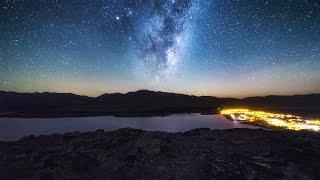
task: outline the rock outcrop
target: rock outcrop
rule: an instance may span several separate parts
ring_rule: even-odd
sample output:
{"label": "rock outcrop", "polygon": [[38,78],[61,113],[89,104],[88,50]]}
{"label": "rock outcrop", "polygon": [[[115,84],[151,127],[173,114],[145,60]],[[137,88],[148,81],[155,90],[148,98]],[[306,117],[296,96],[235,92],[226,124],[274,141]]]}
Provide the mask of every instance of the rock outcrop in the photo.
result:
{"label": "rock outcrop", "polygon": [[320,134],[309,132],[277,131],[271,131],[259,129],[241,129],[221,130],[197,129],[182,133],[149,132],[140,130],[126,128],[111,132],[105,132],[99,129],[95,132],[55,134],[47,136],[29,136],[15,142],[0,142],[0,179],[39,179],[43,180],[58,179],[232,179],[318,179],[320,175]]}

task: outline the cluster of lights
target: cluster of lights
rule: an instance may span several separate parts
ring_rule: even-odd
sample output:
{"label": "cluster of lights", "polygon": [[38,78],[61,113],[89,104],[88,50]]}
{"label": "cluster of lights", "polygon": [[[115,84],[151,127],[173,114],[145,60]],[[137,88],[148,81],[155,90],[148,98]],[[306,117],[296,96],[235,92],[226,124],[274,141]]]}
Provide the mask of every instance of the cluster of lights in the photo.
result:
{"label": "cluster of lights", "polygon": [[308,130],[319,131],[320,129],[320,119],[308,120],[301,118],[303,117],[287,114],[273,113],[269,112],[259,111],[255,111],[247,109],[225,109],[220,112],[220,114],[227,116],[228,116],[234,120],[244,121],[249,122],[261,121],[271,126],[274,126],[292,130]]}

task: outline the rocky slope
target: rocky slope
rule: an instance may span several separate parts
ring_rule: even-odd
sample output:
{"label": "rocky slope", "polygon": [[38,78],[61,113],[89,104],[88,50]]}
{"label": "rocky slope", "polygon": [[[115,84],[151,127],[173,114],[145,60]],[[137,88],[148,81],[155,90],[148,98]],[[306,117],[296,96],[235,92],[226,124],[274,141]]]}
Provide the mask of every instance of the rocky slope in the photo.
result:
{"label": "rocky slope", "polygon": [[259,129],[241,129],[221,130],[197,129],[182,133],[171,133],[153,132],[131,129],[122,129],[112,132],[97,131],[88,133],[70,133],[36,137],[30,136],[15,142],[0,142],[0,179],[232,179],[272,179],[276,178],[285,179],[316,179],[320,177],[320,137],[318,133],[283,131],[270,131]]}

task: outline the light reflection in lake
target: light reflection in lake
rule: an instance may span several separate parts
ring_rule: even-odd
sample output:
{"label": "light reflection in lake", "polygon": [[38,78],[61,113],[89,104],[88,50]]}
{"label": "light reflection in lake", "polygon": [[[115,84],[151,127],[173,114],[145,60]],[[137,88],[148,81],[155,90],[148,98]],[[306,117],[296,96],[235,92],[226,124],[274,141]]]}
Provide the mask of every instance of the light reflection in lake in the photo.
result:
{"label": "light reflection in lake", "polygon": [[197,128],[223,129],[238,128],[255,128],[255,127],[227,120],[221,115],[211,115],[189,114],[178,114],[163,117],[159,116],[149,117],[116,117],[110,116],[88,117],[79,117],[57,118],[0,118],[0,140],[3,141],[16,140],[24,136],[33,134],[34,135],[45,135],[55,133],[60,133],[76,131],[83,132],[90,131],[94,131],[98,129],[105,129],[105,131],[111,131],[116,129],[129,127],[139,129],[154,131],[177,132],[182,132]]}

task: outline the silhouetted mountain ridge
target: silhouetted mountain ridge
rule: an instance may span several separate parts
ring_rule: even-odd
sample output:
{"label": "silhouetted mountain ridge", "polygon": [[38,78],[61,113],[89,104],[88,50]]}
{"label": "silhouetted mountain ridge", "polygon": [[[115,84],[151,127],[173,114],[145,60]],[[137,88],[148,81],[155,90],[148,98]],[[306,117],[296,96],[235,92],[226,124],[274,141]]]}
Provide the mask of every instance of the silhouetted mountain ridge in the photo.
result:
{"label": "silhouetted mountain ridge", "polygon": [[304,95],[297,95],[287,96],[271,95],[263,97],[262,96],[250,97],[249,97],[242,99],[244,102],[255,103],[266,103],[276,105],[274,104],[281,105],[288,105],[292,104],[296,106],[297,105],[305,105],[303,106],[310,105],[315,105],[319,104],[320,100],[320,94],[308,94]]}
{"label": "silhouetted mountain ridge", "polygon": [[107,93],[95,98],[68,93],[51,93],[47,92],[41,93],[23,93],[0,91],[0,115],[10,117],[51,117],[74,116],[114,115],[121,116],[132,116],[155,115],[160,115],[172,113],[217,113],[219,107],[248,107],[270,109],[288,112],[307,113],[320,113],[320,108],[318,102],[320,102],[320,94],[314,94],[287,96],[272,95],[263,97],[249,97],[241,99],[231,98],[220,98],[212,96],[197,96],[157,91],[143,90],[125,93]]}
{"label": "silhouetted mountain ridge", "polygon": [[59,108],[77,106],[88,103],[95,98],[85,96],[81,96],[70,93],[56,93],[46,92],[38,93],[40,92],[30,93],[22,93],[12,92],[0,91],[0,112],[9,111],[29,111],[44,110],[52,108]]}

